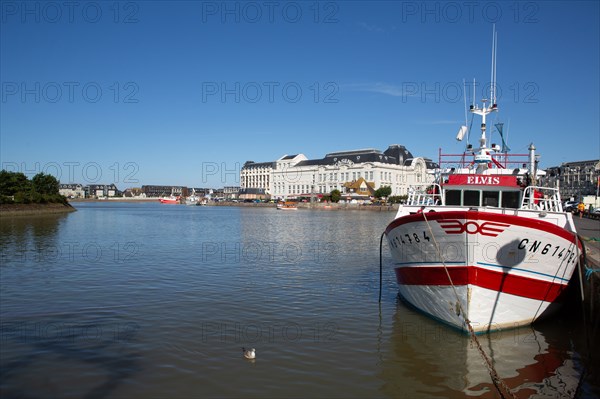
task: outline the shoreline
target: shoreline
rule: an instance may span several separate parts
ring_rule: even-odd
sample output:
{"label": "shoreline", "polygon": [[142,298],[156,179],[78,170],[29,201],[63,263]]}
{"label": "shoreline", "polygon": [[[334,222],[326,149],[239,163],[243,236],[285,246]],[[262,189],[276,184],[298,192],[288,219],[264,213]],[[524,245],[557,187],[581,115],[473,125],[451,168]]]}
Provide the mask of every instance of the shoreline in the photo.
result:
{"label": "shoreline", "polygon": [[51,203],[47,203],[45,204],[0,204],[0,218],[18,216],[36,216],[52,214],[61,214],[75,212],[76,210],[71,204]]}
{"label": "shoreline", "polygon": [[104,199],[84,198],[80,198],[68,199],[68,203],[87,202],[125,202],[138,203],[151,202],[158,201],[158,198],[134,198],[130,199],[126,197],[110,197],[112,198]]}
{"label": "shoreline", "polygon": [[[396,212],[398,209],[398,204],[386,205],[368,205],[341,203],[305,203],[301,202],[296,204],[299,209],[326,211],[342,211],[346,210],[363,211],[374,211],[383,212],[392,211]],[[100,203],[152,203],[158,203],[158,198],[148,198],[142,199],[138,198],[132,199],[128,199],[119,197],[108,199],[70,199],[69,203],[95,202]],[[276,203],[232,202],[217,202],[204,205],[210,207],[216,206],[219,207],[255,207],[276,208]],[[184,204],[176,204],[179,205],[186,205]]]}

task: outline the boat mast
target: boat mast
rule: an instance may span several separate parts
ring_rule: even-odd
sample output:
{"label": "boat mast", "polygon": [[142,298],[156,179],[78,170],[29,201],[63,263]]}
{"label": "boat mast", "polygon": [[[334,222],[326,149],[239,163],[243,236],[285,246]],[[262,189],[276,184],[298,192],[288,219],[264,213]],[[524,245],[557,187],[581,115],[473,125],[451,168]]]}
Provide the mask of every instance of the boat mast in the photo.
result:
{"label": "boat mast", "polygon": [[478,153],[475,157],[475,162],[477,166],[477,170],[476,173],[481,173],[489,168],[489,163],[493,160],[486,145],[486,118],[488,114],[498,111],[496,100],[496,64],[497,34],[494,27],[493,31],[492,50],[492,65],[491,72],[490,95],[490,99],[482,99],[482,104],[481,108],[474,104],[470,106],[470,112],[477,115],[481,116],[481,136],[479,140],[479,146]]}

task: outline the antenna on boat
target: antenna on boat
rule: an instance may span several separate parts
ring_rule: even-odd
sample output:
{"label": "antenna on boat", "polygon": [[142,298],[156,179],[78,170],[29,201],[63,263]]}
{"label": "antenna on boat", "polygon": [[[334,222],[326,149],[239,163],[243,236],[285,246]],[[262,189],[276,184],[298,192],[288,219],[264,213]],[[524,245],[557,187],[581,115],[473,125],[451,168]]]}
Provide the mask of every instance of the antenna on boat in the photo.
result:
{"label": "antenna on boat", "polygon": [[[472,152],[475,156],[475,160],[470,165],[476,165],[477,173],[482,173],[486,170],[492,167],[494,160],[491,154],[490,150],[498,152],[501,148],[493,143],[491,147],[487,147],[487,138],[486,133],[487,129],[486,122],[486,117],[490,114],[499,110],[496,101],[496,65],[497,43],[497,33],[495,29],[495,25],[493,25],[492,46],[492,63],[491,70],[490,95],[488,99],[482,99],[482,107],[476,106],[476,86],[475,77],[473,80],[473,92],[472,103],[469,108],[470,112],[481,117],[481,135],[479,139],[479,148],[475,151],[472,145],[467,143],[466,152]],[[469,131],[466,125],[468,117],[466,117],[465,125],[460,128],[456,138],[460,142]],[[463,90],[465,94],[465,113],[466,111],[466,83],[463,79]]]}
{"label": "antenna on boat", "polygon": [[465,127],[468,123],[467,104],[466,94],[467,96],[466,87],[466,81],[467,80],[463,79],[463,93],[464,99],[465,117]]}
{"label": "antenna on boat", "polygon": [[465,115],[465,125],[461,126],[457,134],[456,139],[458,141],[462,141],[465,135],[466,133],[467,135],[467,143],[468,141],[468,127],[467,129],[468,122],[467,109],[466,88],[466,82],[464,78],[463,80],[463,95],[464,99]]}
{"label": "antenna on boat", "polygon": [[[498,151],[500,148],[496,146],[492,145],[492,148],[487,147],[487,138],[486,134],[487,130],[486,119],[489,114],[499,111],[496,101],[496,85],[495,81],[496,75],[496,56],[497,46],[495,25],[494,24],[492,43],[492,66],[491,71],[490,98],[486,99],[482,99],[482,106],[480,107],[474,103],[474,104],[470,106],[470,113],[481,116],[481,135],[479,139],[479,147],[476,152],[473,165],[476,165],[477,173],[482,173],[486,170],[492,167],[493,159],[490,150]],[[467,149],[471,150],[472,146],[468,146]],[[475,81],[474,83],[474,92],[475,90]],[[475,98],[475,92],[473,98]]]}
{"label": "antenna on boat", "polygon": [[[506,132],[505,139],[506,143],[508,143],[508,134],[510,127],[510,119],[508,119]],[[510,148],[508,148],[508,151],[510,151]]]}
{"label": "antenna on boat", "polygon": [[491,104],[496,105],[496,63],[497,41],[497,33],[495,29],[495,23],[493,26],[492,49],[492,62],[491,73],[490,96],[490,100]]}
{"label": "antenna on boat", "polygon": [[472,102],[471,104],[473,109],[475,107],[476,97],[476,81],[474,77],[473,79],[473,90]]}

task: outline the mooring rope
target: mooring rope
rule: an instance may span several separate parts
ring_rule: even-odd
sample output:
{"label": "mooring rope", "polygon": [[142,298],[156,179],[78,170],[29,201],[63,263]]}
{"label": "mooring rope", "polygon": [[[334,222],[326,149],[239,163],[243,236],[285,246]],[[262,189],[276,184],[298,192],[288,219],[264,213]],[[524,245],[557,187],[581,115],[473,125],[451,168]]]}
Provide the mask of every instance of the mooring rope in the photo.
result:
{"label": "mooring rope", "polygon": [[466,323],[470,325],[470,321],[466,318],[460,302],[459,296],[454,285],[451,277],[444,260],[442,256],[441,251],[438,244],[429,222],[423,209],[422,214],[434,243],[438,256],[441,261],[455,296],[457,300],[457,304],[460,312],[464,319]]}
{"label": "mooring rope", "polygon": [[457,301],[458,308],[467,326],[471,339],[475,344],[485,363],[492,381],[502,398],[510,397],[511,398],[516,399],[516,397],[501,377],[500,378],[491,360],[487,355],[481,345],[469,320],[466,316],[462,307],[459,296],[454,285],[448,269],[442,256],[441,251],[426,215],[423,209],[422,214],[434,243],[437,254],[443,266]]}
{"label": "mooring rope", "polygon": [[382,251],[383,239],[385,235],[384,231],[381,235],[380,239],[379,258],[379,303],[381,303],[382,293]]}
{"label": "mooring rope", "polygon": [[[579,277],[580,287],[580,291],[582,303],[584,303],[585,300],[584,287],[581,263],[581,258],[582,254],[579,254],[577,266]],[[575,250],[579,251],[579,243],[582,243],[582,247],[584,259],[585,259],[585,247],[584,247],[582,242],[577,234],[575,234]]]}

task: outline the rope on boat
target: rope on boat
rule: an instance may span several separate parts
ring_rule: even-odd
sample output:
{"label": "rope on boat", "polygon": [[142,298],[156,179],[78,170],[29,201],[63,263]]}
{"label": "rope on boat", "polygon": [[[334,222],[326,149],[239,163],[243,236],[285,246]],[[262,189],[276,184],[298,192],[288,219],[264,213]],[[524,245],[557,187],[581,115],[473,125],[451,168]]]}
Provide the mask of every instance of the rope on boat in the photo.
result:
{"label": "rope on boat", "polygon": [[498,374],[491,360],[487,355],[481,345],[469,320],[463,310],[462,307],[459,296],[454,285],[447,267],[444,260],[438,243],[433,232],[425,212],[421,212],[426,223],[436,249],[437,254],[443,266],[457,301],[457,306],[464,320],[469,332],[471,339],[475,344],[479,352],[482,357],[487,368],[493,383],[501,397],[504,398],[508,397],[515,399],[517,397],[513,394],[508,386]]}
{"label": "rope on boat", "polygon": [[574,249],[578,250],[579,248],[579,243],[581,243],[582,247],[582,254],[580,254],[577,265],[578,272],[580,285],[580,291],[582,303],[585,301],[584,286],[582,272],[582,264],[581,257],[583,254],[584,262],[586,262],[586,254],[585,247],[583,243],[577,234],[575,234],[575,244],[576,248]]}
{"label": "rope on boat", "polygon": [[590,280],[593,273],[600,273],[600,269],[597,269],[586,267],[585,276],[588,281]]}
{"label": "rope on boat", "polygon": [[600,268],[596,268],[590,267],[587,261],[587,253],[585,249],[585,241],[600,241],[600,238],[594,237],[585,237],[579,236],[579,240],[582,245],[583,249],[584,262],[585,274],[585,278],[589,281],[593,273],[598,273],[600,272]]}
{"label": "rope on boat", "polygon": [[379,303],[381,303],[382,293],[382,251],[383,239],[385,235],[384,231],[381,235],[380,239],[379,258]]}

